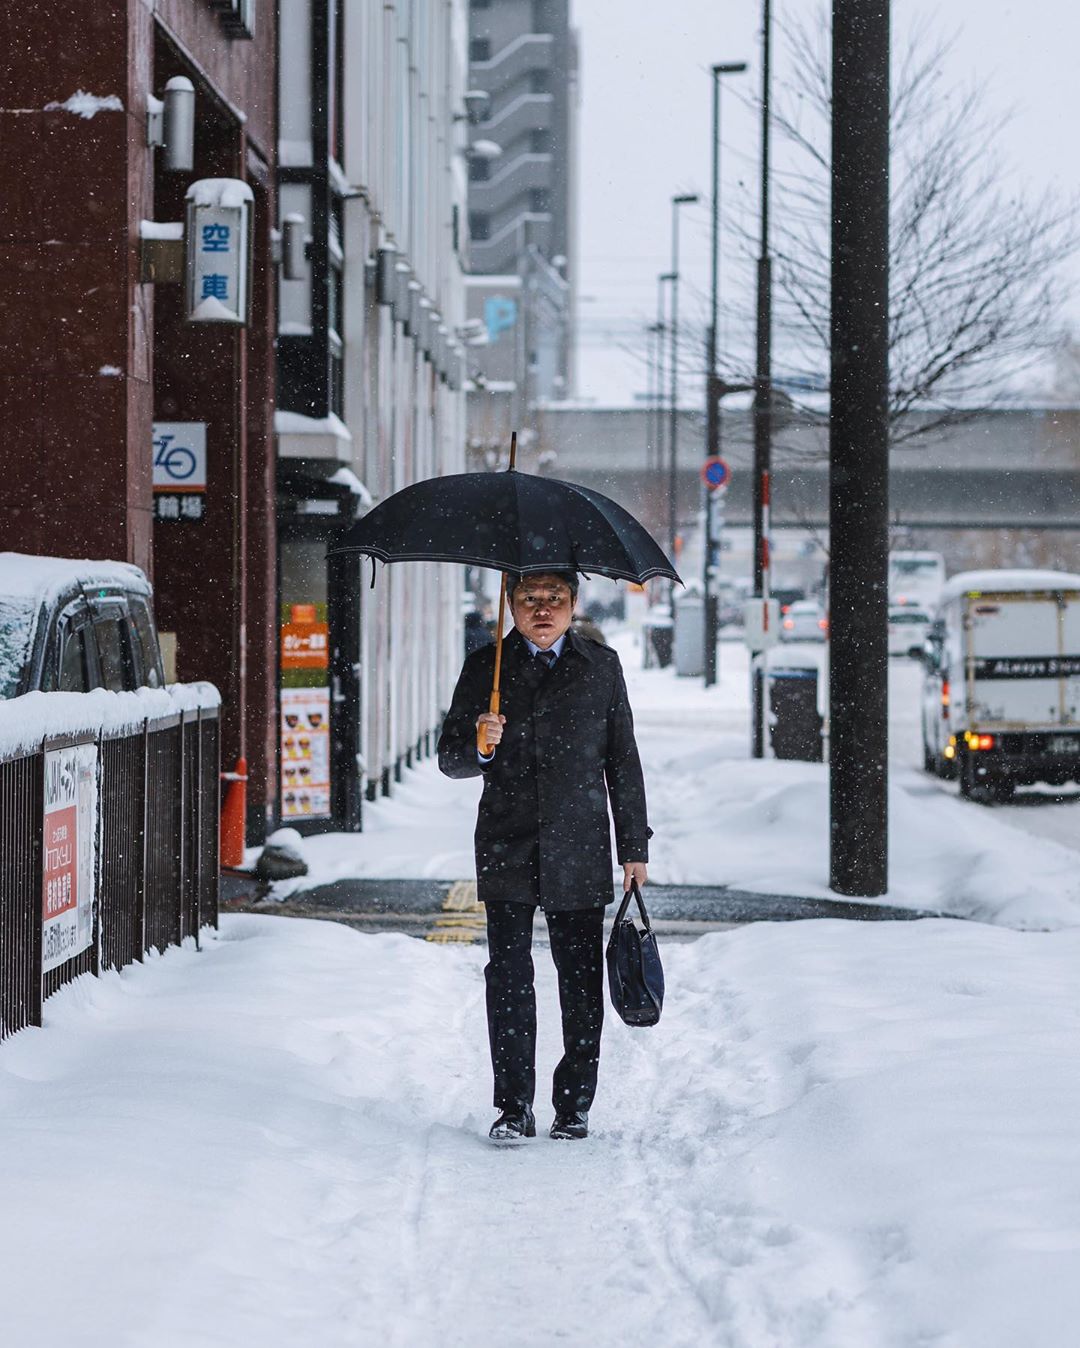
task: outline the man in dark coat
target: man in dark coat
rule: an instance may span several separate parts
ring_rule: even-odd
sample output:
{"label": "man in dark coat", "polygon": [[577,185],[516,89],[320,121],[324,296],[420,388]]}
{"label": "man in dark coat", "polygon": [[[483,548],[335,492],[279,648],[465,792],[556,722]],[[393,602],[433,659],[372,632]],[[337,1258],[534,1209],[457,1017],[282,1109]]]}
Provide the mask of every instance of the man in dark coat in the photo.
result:
{"label": "man in dark coat", "polygon": [[[617,653],[570,630],[578,579],[572,572],[508,578],[508,595],[515,625],[503,642],[501,715],[488,713],[496,648],[487,646],[466,658],[438,746],[440,768],[448,777],[485,777],[475,836],[478,899],[486,905],[489,957],[486,971],[488,1021],[495,1083],[494,1103],[500,1114],[489,1134],[495,1142],[515,1142],[534,1135],[535,1041],[536,1024],[531,945],[536,906],[544,908],[558,980],[565,1052],[554,1073],[552,1138],[584,1138],[596,1084],[603,1011],[603,922],[605,906],[614,900],[608,802],[610,797],[618,859],[624,870],[624,889],[647,880],[648,838],[644,784],[624,679]],[[479,755],[476,731],[484,726],[490,754]]]}

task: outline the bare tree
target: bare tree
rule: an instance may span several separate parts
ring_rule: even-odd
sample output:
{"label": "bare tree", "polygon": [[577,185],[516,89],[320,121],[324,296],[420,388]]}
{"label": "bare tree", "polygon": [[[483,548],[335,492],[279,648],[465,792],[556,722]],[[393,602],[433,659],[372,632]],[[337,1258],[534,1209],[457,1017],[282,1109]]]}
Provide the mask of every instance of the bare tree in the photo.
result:
{"label": "bare tree", "polygon": [[[1032,365],[1062,341],[1058,314],[1067,289],[1060,267],[1077,248],[1076,204],[1049,191],[1032,198],[1006,191],[997,137],[1008,119],[988,116],[983,88],[950,89],[943,71],[955,38],[934,41],[922,26],[894,59],[891,120],[890,424],[894,445],[921,436],[988,408],[996,401],[1005,379]],[[772,101],[778,146],[771,243],[777,340],[808,387],[826,392],[829,348],[831,59],[829,14],[823,5],[812,18],[789,20],[783,28],[789,59]],[[808,399],[805,414],[816,415]]]}

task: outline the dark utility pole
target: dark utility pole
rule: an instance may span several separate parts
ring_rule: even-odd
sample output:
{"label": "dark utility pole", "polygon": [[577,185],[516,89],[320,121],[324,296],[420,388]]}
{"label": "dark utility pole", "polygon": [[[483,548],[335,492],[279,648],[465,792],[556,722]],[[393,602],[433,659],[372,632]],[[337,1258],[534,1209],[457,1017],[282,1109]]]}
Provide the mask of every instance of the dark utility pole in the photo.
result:
{"label": "dark utility pole", "polygon": [[[765,601],[763,585],[766,572],[765,486],[771,467],[771,259],[769,253],[770,81],[771,17],[770,0],[763,0],[762,56],[760,225],[760,244],[757,268],[756,359],[753,423],[754,437],[753,474],[754,567],[753,576],[755,597]],[[752,757],[764,757],[764,655],[756,654],[752,661]]]}
{"label": "dark utility pole", "polygon": [[672,197],[672,263],[670,276],[672,289],[671,304],[670,394],[669,467],[669,512],[668,549],[670,559],[675,562],[675,549],[677,534],[677,439],[678,417],[678,362],[679,206],[697,203],[700,198],[695,194],[681,194]]}
{"label": "dark utility pole", "polygon": [[[718,344],[720,187],[720,77],[725,74],[743,73],[747,68],[745,62],[712,65],[712,189],[711,212],[711,297],[706,359],[706,455],[711,458],[720,454],[721,442],[720,379],[716,369]],[[703,556],[704,632],[704,683],[706,687],[715,685],[717,678],[717,646],[719,631],[717,597],[713,590],[713,515],[709,492],[705,491]]]}
{"label": "dark utility pole", "polygon": [[830,478],[830,620],[831,642],[830,719],[830,886],[840,894],[875,897],[887,891],[887,797],[888,655],[887,651],[889,207],[889,0],[833,0]]}

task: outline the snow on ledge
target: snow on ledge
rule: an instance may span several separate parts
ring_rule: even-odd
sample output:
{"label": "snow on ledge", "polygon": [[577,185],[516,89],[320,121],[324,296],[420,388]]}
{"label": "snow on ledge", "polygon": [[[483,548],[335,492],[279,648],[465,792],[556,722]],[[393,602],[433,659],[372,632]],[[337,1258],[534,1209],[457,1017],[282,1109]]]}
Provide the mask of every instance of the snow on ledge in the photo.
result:
{"label": "snow on ledge", "polygon": [[275,430],[277,434],[302,435],[330,435],[345,441],[352,441],[352,436],[347,427],[336,414],[330,412],[326,418],[312,418],[299,413],[277,409],[274,414]]}
{"label": "snow on ledge", "polygon": [[97,96],[79,89],[64,102],[53,101],[46,104],[44,111],[65,111],[89,120],[101,111],[123,111],[123,103],[117,95]]}
{"label": "snow on ledge", "polygon": [[328,479],[330,483],[347,487],[353,495],[357,496],[364,506],[369,507],[373,506],[373,499],[369,491],[352,470],[346,467],[342,467],[332,474]]}
{"label": "snow on ledge", "polygon": [[87,693],[35,692],[0,702],[0,761],[35,752],[45,738],[99,733],[112,735],[139,730],[144,723],[198,708],[213,709],[220,706],[220,695],[213,683],[196,682],[189,684],[173,684],[164,689],[143,688],[136,691],[115,693],[101,688]]}

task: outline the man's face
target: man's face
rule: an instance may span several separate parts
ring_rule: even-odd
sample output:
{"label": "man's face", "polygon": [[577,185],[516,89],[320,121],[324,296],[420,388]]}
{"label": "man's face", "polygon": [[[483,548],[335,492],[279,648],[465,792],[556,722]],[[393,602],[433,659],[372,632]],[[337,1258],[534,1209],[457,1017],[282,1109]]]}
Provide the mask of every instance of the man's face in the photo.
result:
{"label": "man's face", "polygon": [[571,623],[573,612],[573,599],[570,588],[564,580],[557,576],[541,574],[527,577],[516,587],[509,603],[517,630],[541,649],[548,649],[566,632]]}

